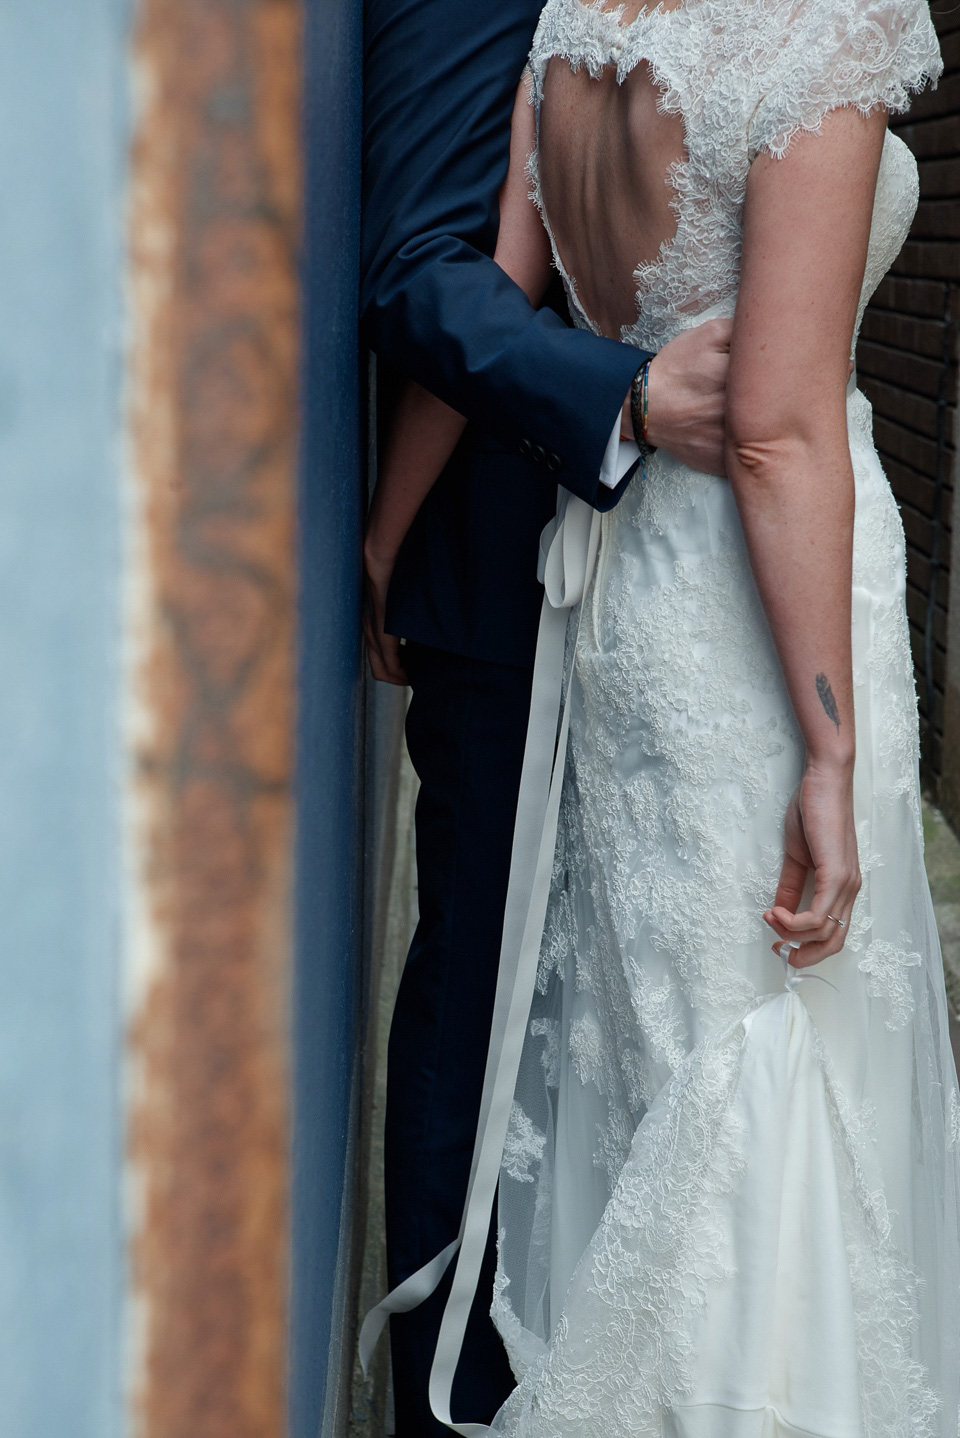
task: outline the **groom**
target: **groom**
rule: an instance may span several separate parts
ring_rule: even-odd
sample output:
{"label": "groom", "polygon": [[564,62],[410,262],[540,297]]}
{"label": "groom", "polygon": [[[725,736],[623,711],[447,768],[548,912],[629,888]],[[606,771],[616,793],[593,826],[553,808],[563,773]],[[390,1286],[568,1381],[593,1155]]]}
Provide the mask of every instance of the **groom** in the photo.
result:
{"label": "groom", "polygon": [[[458,1231],[470,1165],[492,1009],[541,595],[535,572],[539,533],[554,511],[558,482],[601,510],[616,504],[629,478],[607,489],[600,478],[604,455],[642,358],[636,349],[570,328],[556,308],[532,309],[523,293],[492,262],[515,90],[538,19],[542,0],[498,0],[482,6],[455,0],[365,0],[365,201],[361,309],[365,338],[378,355],[381,392],[391,372],[415,379],[470,419],[467,433],[423,506],[400,552],[388,591],[386,627],[373,635],[369,655],[375,677],[410,680],[413,692],[407,723],[408,746],[421,784],[416,817],[420,918],[400,986],[390,1038],[385,1183],[389,1282],[392,1288],[446,1246]],[[721,473],[726,331],[707,326],[677,339],[654,360],[650,378],[650,439],[696,467]],[[447,1431],[429,1413],[428,1380],[447,1284],[417,1310],[390,1320],[398,1438],[441,1438]],[[454,1415],[488,1422],[513,1387],[506,1356],[484,1307],[472,1314],[453,1396]],[[480,1292],[492,1290],[495,1253],[491,1242]]]}

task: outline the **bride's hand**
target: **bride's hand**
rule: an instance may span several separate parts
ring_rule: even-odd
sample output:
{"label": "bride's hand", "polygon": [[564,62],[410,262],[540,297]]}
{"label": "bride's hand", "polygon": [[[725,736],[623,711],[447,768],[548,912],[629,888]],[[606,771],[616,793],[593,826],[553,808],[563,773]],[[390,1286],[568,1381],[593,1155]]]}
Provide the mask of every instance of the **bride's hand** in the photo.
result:
{"label": "bride's hand", "polygon": [[[861,880],[853,812],[852,767],[818,770],[808,766],[801,784],[792,797],[786,814],[784,840],[784,861],[773,906],[763,917],[782,939],[801,946],[791,953],[791,964],[798,968],[812,965],[842,950]],[[815,889],[809,910],[797,913],[809,870],[815,871]],[[779,953],[779,942],[773,951]]]}
{"label": "bride's hand", "polygon": [[716,475],[726,474],[726,463],[724,450],[726,389],[732,322],[716,318],[683,332],[663,347],[651,363],[648,381],[649,406],[647,432],[650,443],[667,451],[679,461],[697,470]]}

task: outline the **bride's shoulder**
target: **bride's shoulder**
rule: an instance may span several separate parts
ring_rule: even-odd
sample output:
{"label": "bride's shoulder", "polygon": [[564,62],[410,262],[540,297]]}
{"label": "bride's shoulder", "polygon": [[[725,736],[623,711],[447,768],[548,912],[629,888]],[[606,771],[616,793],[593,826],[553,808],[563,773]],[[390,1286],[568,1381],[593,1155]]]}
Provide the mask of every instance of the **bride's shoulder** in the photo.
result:
{"label": "bride's shoulder", "polygon": [[805,44],[829,57],[842,55],[850,63],[880,70],[898,60],[902,63],[909,59],[911,52],[919,59],[929,59],[940,52],[927,0],[757,0],[750,8],[762,23],[763,19],[781,35],[784,47],[795,51],[798,44]]}
{"label": "bride's shoulder", "polygon": [[750,7],[758,63],[757,104],[751,127],[753,147],[783,154],[794,132],[817,130],[827,111],[843,106],[855,108],[866,114],[880,107],[896,114],[908,109],[912,94],[940,76],[943,66],[927,0],[754,0]]}
{"label": "bride's shoulder", "polygon": [[608,63],[623,21],[623,5],[611,5],[607,0],[547,0],[540,15],[530,54],[531,69],[536,80],[549,59],[555,56],[565,57],[576,68],[583,64],[597,74]]}
{"label": "bride's shoulder", "polygon": [[643,58],[655,62],[661,77],[683,95],[712,94],[736,98],[730,114],[744,106],[751,115],[751,146],[782,153],[797,129],[816,129],[829,109],[849,105],[866,113],[881,106],[894,113],[908,109],[911,95],[942,72],[942,62],[927,0],[657,0],[545,0],[530,57],[535,84],[539,84],[549,58],[558,55],[597,74],[614,61],[622,76]]}

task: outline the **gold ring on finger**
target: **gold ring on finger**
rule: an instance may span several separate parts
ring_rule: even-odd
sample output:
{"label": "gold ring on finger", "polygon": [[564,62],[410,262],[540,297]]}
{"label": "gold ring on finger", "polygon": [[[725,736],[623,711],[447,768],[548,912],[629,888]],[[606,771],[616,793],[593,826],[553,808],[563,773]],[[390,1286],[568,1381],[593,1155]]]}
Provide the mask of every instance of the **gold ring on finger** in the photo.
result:
{"label": "gold ring on finger", "polygon": [[829,914],[826,917],[839,925],[839,927],[844,928],[846,927],[846,921]]}

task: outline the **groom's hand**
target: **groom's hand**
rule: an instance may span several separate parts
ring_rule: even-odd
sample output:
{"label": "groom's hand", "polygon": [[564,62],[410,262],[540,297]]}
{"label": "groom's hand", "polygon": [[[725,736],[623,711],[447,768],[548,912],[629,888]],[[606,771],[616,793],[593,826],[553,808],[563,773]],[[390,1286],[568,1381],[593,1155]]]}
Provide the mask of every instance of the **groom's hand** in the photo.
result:
{"label": "groom's hand", "polygon": [[667,451],[681,462],[697,470],[716,475],[725,475],[724,438],[727,375],[732,327],[731,320],[715,319],[685,331],[667,344],[652,361],[649,372],[647,437],[650,443]]}

